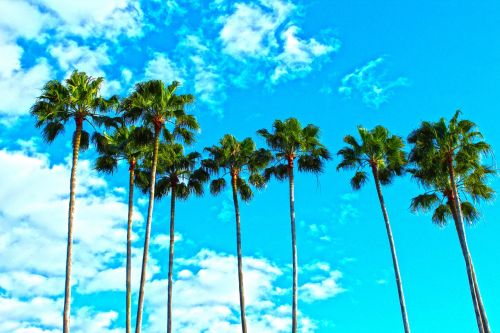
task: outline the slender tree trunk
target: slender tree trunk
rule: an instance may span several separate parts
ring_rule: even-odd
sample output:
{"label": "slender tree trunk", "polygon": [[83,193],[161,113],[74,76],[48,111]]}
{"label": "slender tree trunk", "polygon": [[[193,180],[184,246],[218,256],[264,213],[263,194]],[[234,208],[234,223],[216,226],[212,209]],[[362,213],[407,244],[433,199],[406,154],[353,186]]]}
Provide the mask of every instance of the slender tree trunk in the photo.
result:
{"label": "slender tree trunk", "polygon": [[452,194],[452,203],[453,208],[455,225],[465,262],[469,283],[469,287],[470,289],[479,330],[480,333],[489,333],[491,332],[480,294],[473,266],[472,258],[469,251],[464,228],[463,217],[461,210],[460,200],[456,185],[455,174],[453,166],[453,161],[450,156],[448,159],[448,169]]}
{"label": "slender tree trunk", "polygon": [[232,175],[232,185],[233,199],[235,211],[236,226],[237,248],[238,270],[239,287],[240,305],[241,323],[242,329],[242,333],[246,333],[247,331],[246,319],[245,308],[244,287],[243,276],[242,257],[241,242],[240,219],[239,205],[238,201],[237,192],[237,179],[238,175],[233,173]]}
{"label": "slender tree trunk", "polygon": [[471,262],[471,268],[474,285],[475,293],[476,293],[476,297],[480,311],[483,323],[485,330],[485,332],[491,332],[491,331],[484,306],[477,282],[477,278],[475,272],[474,266],[472,260],[472,258],[470,258]]}
{"label": "slender tree trunk", "polygon": [[172,327],[172,283],[173,267],[174,253],[175,231],[175,214],[176,192],[176,184],[173,184],[171,188],[171,201],[170,224],[170,234],[169,257],[168,284],[168,300],[167,329],[167,333],[171,333],[172,331],[171,327]]}
{"label": "slender tree trunk", "polygon": [[132,243],[131,239],[132,231],[133,209],[134,188],[135,166],[135,160],[131,160],[129,167],[129,189],[128,210],[127,233],[127,251],[126,274],[126,333],[131,333],[131,251]]}
{"label": "slender tree trunk", "polygon": [[156,170],[157,164],[157,158],[159,146],[159,140],[160,130],[156,127],[155,134],[155,139],[151,172],[150,185],[149,193],[150,193],[148,210],[147,217],[146,230],[143,253],[142,267],[139,294],[137,313],[136,324],[136,333],[140,333],[142,328],[143,307],[144,301],[144,291],[146,279],[146,275],[151,229],[153,210],[155,195]]}
{"label": "slender tree trunk", "polygon": [[297,331],[298,300],[298,260],[296,238],[295,211],[294,188],[294,162],[293,158],[290,158],[288,164],[289,186],[290,213],[291,225],[292,249],[293,274],[292,291],[292,333],[296,333]]}
{"label": "slender tree trunk", "polygon": [[375,165],[372,165],[372,170],[375,182],[377,192],[385,223],[386,229],[391,251],[394,271],[397,286],[402,317],[405,332],[410,333],[410,329],[408,317],[406,307],[402,283],[398,262],[396,251],[395,243],[393,237],[389,219],[383,196],[378,175],[378,171]]}
{"label": "slender tree trunk", "polygon": [[64,301],[63,320],[63,333],[70,333],[70,318],[71,296],[71,282],[72,260],[73,234],[73,227],[76,192],[76,176],[79,152],[82,130],[83,119],[79,118],[75,118],[76,128],[73,145],[73,153],[71,174],[70,183],[70,194],[68,218],[67,252],[66,261],[65,297]]}

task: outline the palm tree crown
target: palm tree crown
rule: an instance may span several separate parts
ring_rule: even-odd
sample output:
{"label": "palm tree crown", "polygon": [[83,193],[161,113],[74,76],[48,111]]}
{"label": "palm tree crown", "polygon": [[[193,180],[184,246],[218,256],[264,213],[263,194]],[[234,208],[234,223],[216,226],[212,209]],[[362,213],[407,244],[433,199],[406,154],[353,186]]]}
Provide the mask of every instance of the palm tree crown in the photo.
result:
{"label": "palm tree crown", "polygon": [[394,135],[390,135],[387,129],[382,126],[377,126],[371,131],[359,126],[358,130],[361,140],[360,144],[354,136],[348,135],[344,137],[344,142],[349,145],[339,150],[338,154],[343,160],[337,165],[337,170],[346,169],[356,171],[351,180],[351,186],[355,189],[360,189],[368,178],[367,173],[362,169],[369,167],[376,170],[380,183],[383,185],[389,184],[395,175],[401,175],[407,162],[406,155],[403,150],[404,145],[403,140],[399,137]]}
{"label": "palm tree crown", "polygon": [[194,138],[194,131],[198,130],[199,126],[194,116],[185,113],[185,106],[194,102],[194,96],[190,94],[177,95],[176,92],[181,83],[174,81],[167,87],[161,80],[152,80],[136,84],[134,91],[121,103],[121,108],[125,120],[131,122],[140,121],[143,127],[150,129],[153,134],[161,131],[166,141],[172,141],[175,139],[180,139],[189,144],[193,142]]}
{"label": "palm tree crown", "polygon": [[320,173],[323,171],[324,161],[330,160],[330,154],[326,147],[319,142],[319,127],[311,124],[302,127],[299,121],[295,118],[290,118],[284,121],[276,120],[273,125],[274,132],[270,132],[266,129],[262,129],[256,132],[265,138],[268,145],[275,156],[276,164],[268,168],[265,173],[267,177],[274,176],[280,180],[288,178],[288,167],[290,163],[293,167],[294,159],[298,158],[298,169],[305,172]]}
{"label": "palm tree crown", "polygon": [[[83,72],[74,71],[69,78],[62,83],[57,80],[52,80],[46,83],[42,89],[42,93],[38,98],[36,102],[31,109],[31,113],[37,118],[36,127],[43,127],[42,132],[43,138],[48,142],[54,141],[57,136],[64,132],[65,125],[69,120],[74,119],[77,126],[82,127],[83,123],[87,122],[92,125],[102,125],[110,127],[116,124],[115,119],[106,115],[107,111],[116,106],[118,102],[118,98],[114,96],[108,99],[103,98],[100,94],[103,82],[103,77],[95,78],[91,77]],[[79,150],[86,150],[89,146],[90,137],[88,132],[82,129]]]}
{"label": "palm tree crown", "polygon": [[126,161],[132,168],[145,154],[146,150],[145,143],[151,140],[149,136],[149,131],[144,131],[143,128],[132,126],[129,127],[122,124],[122,126],[116,128],[116,129],[112,134],[104,133],[95,133],[93,136],[93,140],[100,155],[96,160],[95,166],[98,171],[108,173],[114,173],[120,160]]}
{"label": "palm tree crown", "polygon": [[[157,179],[155,189],[155,198],[160,199],[168,195],[175,186],[176,199],[177,198],[186,200],[191,194],[198,196],[202,196],[204,192],[203,184],[209,180],[209,174],[202,168],[197,168],[197,163],[201,158],[201,154],[197,152],[193,152],[185,154],[183,145],[176,143],[160,143],[158,154]],[[136,176],[137,184],[145,194],[148,192],[149,188],[151,162],[151,158],[146,158],[140,166]],[[149,150],[148,155],[153,154]]]}
{"label": "palm tree crown", "polygon": [[[249,138],[239,141],[232,135],[227,134],[220,140],[220,144],[204,149],[209,153],[210,158],[203,160],[203,166],[211,173],[219,177],[212,180],[210,186],[210,190],[212,194],[217,194],[224,190],[226,183],[224,176],[229,175],[236,179],[238,192],[242,200],[248,201],[252,198],[253,194],[250,184],[258,188],[265,186],[266,182],[263,176],[260,172],[268,165],[272,158],[271,153],[265,149],[257,149],[253,140]],[[247,179],[242,178],[243,175],[248,175]]]}
{"label": "palm tree crown", "polygon": [[436,122],[422,122],[421,127],[411,133],[407,141],[413,145],[409,158],[412,166],[409,170],[414,178],[428,191],[412,199],[411,207],[413,211],[427,211],[434,209],[432,220],[439,225],[444,225],[448,219],[453,217],[452,209],[453,195],[449,175],[450,165],[454,172],[456,186],[461,200],[460,206],[465,222],[472,223],[479,219],[479,213],[474,204],[484,200],[492,200],[494,193],[493,189],[487,184],[487,176],[494,175],[496,171],[483,163],[483,157],[491,151],[490,145],[483,140],[483,136],[477,129],[475,124],[468,120],[458,120],[460,114],[458,110],[448,124],[443,118]]}

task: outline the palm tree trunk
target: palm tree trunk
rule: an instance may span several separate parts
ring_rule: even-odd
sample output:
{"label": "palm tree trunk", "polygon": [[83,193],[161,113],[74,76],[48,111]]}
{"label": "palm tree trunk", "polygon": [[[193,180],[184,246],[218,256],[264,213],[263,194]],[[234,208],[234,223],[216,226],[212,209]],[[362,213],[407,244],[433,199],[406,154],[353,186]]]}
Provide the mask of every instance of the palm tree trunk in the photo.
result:
{"label": "palm tree trunk", "polygon": [[292,333],[297,333],[297,324],[298,302],[298,261],[296,239],[295,211],[294,190],[294,170],[293,159],[290,159],[288,164],[289,186],[290,215],[291,223],[292,250],[293,273],[292,292]]}
{"label": "palm tree trunk", "polygon": [[127,251],[126,274],[126,333],[131,333],[131,249],[131,245],[133,210],[134,187],[135,165],[135,160],[131,160],[129,167],[129,189],[128,210],[127,233]]}
{"label": "palm tree trunk", "polygon": [[483,306],[481,311],[482,300],[477,285],[477,281],[474,272],[472,260],[468,246],[465,233],[463,219],[460,202],[456,185],[455,174],[451,156],[448,160],[448,169],[452,194],[453,209],[455,225],[465,262],[469,282],[469,286],[471,293],[479,331],[481,333],[490,333],[491,331],[488,324],[485,311]]}
{"label": "palm tree trunk", "polygon": [[63,333],[70,333],[70,318],[71,296],[71,282],[72,260],[73,232],[73,227],[76,192],[76,175],[82,130],[83,119],[79,118],[75,118],[76,128],[73,146],[73,153],[71,174],[70,183],[70,194],[68,218],[67,252],[66,261],[65,294],[63,316]]}
{"label": "palm tree trunk", "polygon": [[236,226],[237,248],[238,272],[239,285],[240,307],[242,333],[246,333],[247,331],[245,308],[244,288],[243,277],[242,257],[241,242],[240,219],[239,205],[238,201],[237,192],[237,174],[232,174],[232,183],[233,201],[235,210]]}
{"label": "palm tree trunk", "polygon": [[175,220],[175,212],[176,190],[176,186],[174,183],[171,188],[171,201],[170,224],[170,235],[169,258],[168,285],[168,300],[167,329],[167,333],[171,333],[172,332],[171,328],[172,324],[172,280],[173,268],[174,252],[175,232],[175,228],[174,224]]}
{"label": "palm tree trunk", "polygon": [[406,307],[402,283],[398,262],[396,251],[395,243],[393,237],[389,219],[383,196],[378,175],[378,171],[375,165],[372,165],[372,170],[378,196],[384,219],[388,238],[390,246],[392,257],[393,265],[395,276],[398,292],[401,311],[404,327],[405,333],[410,333],[410,329],[408,317]]}
{"label": "palm tree trunk", "polygon": [[155,190],[157,159],[158,152],[159,146],[159,140],[160,130],[156,128],[155,133],[155,139],[151,172],[150,185],[149,194],[150,192],[147,217],[146,230],[143,253],[142,267],[139,294],[137,313],[136,324],[136,333],[140,333],[142,328],[143,307],[144,301],[144,291],[146,279],[146,275],[151,229],[153,209],[155,197]]}
{"label": "palm tree trunk", "polygon": [[487,317],[482,299],[477,282],[477,278],[475,272],[474,266],[472,260],[472,258],[470,258],[471,262],[471,270],[474,284],[475,294],[476,292],[476,297],[481,314],[482,319],[485,330],[485,332],[491,332],[491,331]]}

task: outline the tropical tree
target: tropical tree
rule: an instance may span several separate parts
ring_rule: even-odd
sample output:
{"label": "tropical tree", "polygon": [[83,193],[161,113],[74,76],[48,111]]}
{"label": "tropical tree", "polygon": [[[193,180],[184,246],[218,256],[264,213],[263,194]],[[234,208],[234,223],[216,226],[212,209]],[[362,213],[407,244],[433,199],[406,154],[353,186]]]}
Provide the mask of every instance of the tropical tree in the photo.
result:
{"label": "tropical tree", "polygon": [[268,179],[273,176],[279,180],[289,179],[289,190],[292,248],[293,275],[292,302],[292,332],[297,333],[298,291],[298,258],[296,240],[294,179],[294,172],[295,162],[297,159],[298,170],[302,172],[311,172],[315,174],[320,174],[323,170],[323,166],[325,161],[330,159],[330,152],[319,142],[319,129],[317,126],[310,124],[304,127],[300,123],[296,118],[290,118],[284,121],[276,120],[273,125],[273,133],[263,128],[256,133],[264,137],[270,149],[274,154],[275,164],[266,169],[264,178]]}
{"label": "tropical tree", "polygon": [[405,332],[409,333],[410,329],[405,302],[402,283],[394,241],[388,214],[384,200],[381,185],[387,185],[391,183],[395,176],[401,175],[407,162],[403,141],[400,137],[390,134],[386,128],[382,126],[376,126],[373,130],[368,130],[360,126],[358,130],[361,142],[358,142],[354,136],[349,135],[345,136],[344,141],[347,145],[338,152],[343,160],[338,164],[337,169],[355,170],[355,173],[351,180],[351,185],[354,190],[358,190],[365,184],[368,179],[368,173],[363,169],[370,168],[375,184],[376,189],[384,220],[392,256],[392,260],[398,292],[401,311]]}
{"label": "tropical tree", "polygon": [[105,134],[95,133],[93,139],[96,145],[99,155],[95,163],[95,167],[98,171],[110,174],[114,173],[117,169],[119,161],[124,161],[128,164],[129,176],[128,220],[127,221],[127,248],[126,271],[126,332],[131,333],[131,277],[132,223],[134,203],[134,183],[136,166],[145,153],[145,149],[144,142],[151,141],[150,133],[134,126],[129,127],[122,125],[111,134],[103,133]]}
{"label": "tropical tree", "polygon": [[76,189],[76,176],[79,152],[86,150],[89,146],[89,133],[84,128],[84,122],[90,124],[92,129],[96,126],[111,126],[115,124],[114,119],[105,113],[115,106],[118,100],[115,96],[108,99],[101,96],[101,90],[103,82],[103,77],[94,78],[83,72],[74,71],[67,79],[62,82],[53,79],[45,84],[39,97],[31,108],[31,113],[36,119],[36,127],[42,128],[42,134],[45,141],[50,143],[54,141],[57,136],[63,133],[69,121],[74,120],[76,128],[73,133],[72,146],[73,150],[70,183],[70,193],[68,219],[67,254],[66,261],[65,295],[63,317],[63,333],[70,333],[71,282],[72,260],[73,229]]}
{"label": "tropical tree", "polygon": [[226,176],[230,177],[234,208],[235,212],[238,268],[239,289],[241,324],[243,333],[247,332],[245,309],[244,286],[243,276],[240,222],[240,214],[238,196],[245,202],[250,201],[253,196],[253,192],[250,185],[260,188],[264,187],[266,182],[263,176],[260,172],[268,165],[272,158],[271,153],[264,149],[257,149],[253,140],[249,137],[239,142],[233,135],[227,134],[220,140],[219,144],[204,149],[209,153],[209,158],[202,161],[202,165],[216,178],[211,181],[210,186],[211,193],[215,195],[223,191],[226,186]]}
{"label": "tropical tree", "polygon": [[[170,194],[170,226],[169,231],[170,235],[169,252],[168,281],[168,299],[167,322],[167,332],[172,333],[172,282],[174,258],[175,226],[175,221],[176,199],[187,200],[190,195],[202,196],[204,192],[203,184],[209,180],[209,174],[202,168],[198,168],[198,162],[201,158],[201,154],[197,152],[193,152],[185,154],[183,145],[176,143],[160,143],[158,152],[157,177],[155,193],[155,198],[160,199]],[[148,191],[151,171],[151,166],[150,159],[146,159],[137,175],[138,183],[144,193]]]}
{"label": "tropical tree", "polygon": [[150,179],[149,198],[144,245],[136,323],[136,333],[141,333],[142,324],[144,297],[144,290],[146,278],[146,273],[155,193],[157,158],[161,135],[168,141],[178,137],[186,143],[192,143],[194,136],[193,131],[200,128],[194,116],[186,114],[185,105],[194,102],[194,96],[189,94],[179,95],[175,93],[180,84],[176,81],[167,86],[161,80],[153,80],[136,84],[132,93],[122,101],[120,109],[126,122],[132,123],[139,121],[143,128],[151,132],[153,139],[151,144],[153,151],[152,155]]}
{"label": "tropical tree", "polygon": [[491,150],[490,145],[484,141],[481,133],[471,120],[459,120],[460,112],[458,110],[448,123],[443,117],[437,122],[422,122],[419,128],[413,131],[408,138],[408,142],[413,145],[408,159],[412,163],[411,173],[428,192],[413,198],[411,207],[414,211],[434,209],[432,220],[439,225],[444,225],[449,218],[453,219],[466,266],[470,290],[475,311],[479,332],[490,332],[489,324],[477,281],[471,256],[468,247],[464,225],[464,221],[472,223],[478,219],[479,215],[474,203],[478,203],[482,200],[491,200],[494,193],[493,189],[487,185],[487,177],[496,173],[493,169],[483,163],[483,159]]}

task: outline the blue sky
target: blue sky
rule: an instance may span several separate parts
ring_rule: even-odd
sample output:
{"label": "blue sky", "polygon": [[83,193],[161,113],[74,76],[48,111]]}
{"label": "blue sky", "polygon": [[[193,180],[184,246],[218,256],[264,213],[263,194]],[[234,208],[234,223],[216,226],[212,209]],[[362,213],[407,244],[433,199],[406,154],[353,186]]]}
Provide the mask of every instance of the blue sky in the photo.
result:
{"label": "blue sky", "polygon": [[[450,117],[458,107],[477,124],[495,150],[500,144],[498,84],[500,58],[498,2],[434,1],[406,2],[388,1],[270,0],[236,1],[167,0],[136,3],[131,0],[69,2],[57,0],[1,0],[0,5],[0,199],[0,332],[60,332],[62,307],[71,128],[51,146],[43,144],[28,112],[43,83],[52,78],[63,79],[75,68],[106,79],[105,94],[126,95],[134,83],[151,78],[182,81],[182,90],[198,97],[191,110],[203,127],[194,150],[213,144],[226,132],[241,138],[255,136],[255,130],[271,126],[273,120],[292,117],[321,126],[322,140],[334,154],[342,145],[342,136],[354,132],[358,124],[369,128],[381,123],[403,138],[422,121]],[[336,173],[334,158],[321,176],[297,175],[296,191],[300,272],[299,279],[300,332],[402,332],[402,326],[387,239],[373,184],[353,194],[349,186],[350,173]],[[127,175],[125,166],[113,177],[96,174],[91,165],[96,152],[91,150],[81,155],[75,239],[73,328],[75,332],[123,332],[124,320],[124,271]],[[174,286],[174,328],[176,332],[239,332],[233,212],[229,192],[177,204],[176,282]],[[457,237],[453,227],[437,228],[426,214],[414,215],[408,211],[410,199],[420,191],[406,176],[384,190],[396,242],[411,328],[415,332],[474,332],[476,323]],[[286,183],[272,182],[241,210],[249,323],[251,332],[288,332],[290,328],[290,239]],[[498,209],[495,203],[481,205],[482,218],[477,225],[467,228],[469,244],[492,329],[500,328],[500,286]],[[145,333],[166,331],[167,199],[155,206],[152,252],[146,295]],[[138,285],[146,198],[137,194],[134,251],[134,286]]]}

